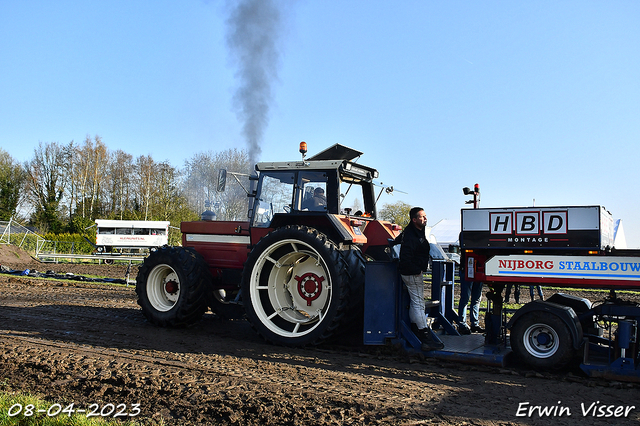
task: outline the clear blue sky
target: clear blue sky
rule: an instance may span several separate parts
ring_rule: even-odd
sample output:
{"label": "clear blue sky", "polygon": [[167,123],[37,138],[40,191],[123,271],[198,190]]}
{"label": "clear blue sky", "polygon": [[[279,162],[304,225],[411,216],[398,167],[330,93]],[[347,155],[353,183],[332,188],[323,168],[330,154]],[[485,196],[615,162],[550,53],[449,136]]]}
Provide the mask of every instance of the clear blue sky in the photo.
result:
{"label": "clear blue sky", "polygon": [[[604,205],[617,218],[622,218],[629,247],[640,247],[640,218],[638,196],[640,111],[640,1],[350,1],[291,0],[276,2],[282,15],[275,28],[278,56],[270,86],[272,97],[262,135],[260,161],[298,160],[298,142],[307,140],[311,154],[338,142],[365,152],[360,162],[378,168],[381,181],[409,193],[382,197],[383,202],[403,201],[425,207],[431,224],[445,218],[457,219],[466,199],[460,188],[480,183],[483,207],[546,205]],[[30,159],[38,142],[80,142],[87,136],[99,135],[111,150],[122,149],[135,157],[148,154],[179,167],[196,152],[247,146],[233,98],[239,84],[227,39],[231,2],[195,0],[169,1],[24,1],[0,0],[0,146],[21,162]]]}

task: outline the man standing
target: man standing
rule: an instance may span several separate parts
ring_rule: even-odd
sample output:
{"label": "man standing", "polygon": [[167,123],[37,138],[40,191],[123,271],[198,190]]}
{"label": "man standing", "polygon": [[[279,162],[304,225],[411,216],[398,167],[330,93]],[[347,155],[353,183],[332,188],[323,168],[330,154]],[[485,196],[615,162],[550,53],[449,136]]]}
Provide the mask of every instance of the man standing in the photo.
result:
{"label": "man standing", "polygon": [[[460,334],[483,333],[486,331],[479,325],[479,312],[482,293],[483,281],[475,282],[477,281],[470,282],[461,277],[460,290],[460,298],[458,308],[458,315],[460,319],[458,330]],[[471,298],[471,313],[470,317],[471,327],[469,328],[466,322],[467,310],[468,303]]]}
{"label": "man standing", "polygon": [[401,234],[396,238],[395,243],[400,245],[400,256],[398,268],[402,279],[409,293],[410,299],[409,318],[417,329],[416,334],[422,343],[422,350],[442,349],[444,344],[432,336],[432,330],[427,326],[425,311],[424,286],[423,274],[428,268],[430,249],[430,244],[425,235],[425,227],[428,219],[422,207],[415,207],[410,210],[410,222]]}

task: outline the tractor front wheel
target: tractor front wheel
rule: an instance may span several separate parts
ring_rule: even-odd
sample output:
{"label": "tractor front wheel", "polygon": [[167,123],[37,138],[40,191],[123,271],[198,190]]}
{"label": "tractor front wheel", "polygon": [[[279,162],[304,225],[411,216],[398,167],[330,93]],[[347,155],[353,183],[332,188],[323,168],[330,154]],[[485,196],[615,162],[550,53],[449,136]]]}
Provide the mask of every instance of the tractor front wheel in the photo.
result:
{"label": "tractor front wheel", "polygon": [[144,315],[151,323],[161,326],[181,326],[193,324],[201,318],[207,309],[206,289],[210,286],[211,280],[205,261],[196,251],[190,248],[174,247],[165,246],[151,253],[145,260],[140,268],[136,281],[136,292],[138,296],[138,303],[141,307]]}

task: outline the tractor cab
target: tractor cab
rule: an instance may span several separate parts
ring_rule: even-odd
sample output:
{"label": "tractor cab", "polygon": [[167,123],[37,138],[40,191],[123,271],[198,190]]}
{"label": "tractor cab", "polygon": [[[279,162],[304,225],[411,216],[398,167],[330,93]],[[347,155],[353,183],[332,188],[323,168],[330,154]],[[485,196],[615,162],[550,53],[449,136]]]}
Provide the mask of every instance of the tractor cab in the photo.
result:
{"label": "tractor cab", "polygon": [[[273,227],[272,222],[276,216],[288,216],[347,215],[376,219],[375,197],[373,180],[379,173],[374,169],[354,162],[363,152],[337,144],[311,157],[305,159],[306,146],[304,150],[302,161],[292,162],[259,162],[255,167],[258,173],[256,190],[253,194],[255,198],[249,214],[250,223],[254,227]],[[281,218],[280,221],[289,219]]]}

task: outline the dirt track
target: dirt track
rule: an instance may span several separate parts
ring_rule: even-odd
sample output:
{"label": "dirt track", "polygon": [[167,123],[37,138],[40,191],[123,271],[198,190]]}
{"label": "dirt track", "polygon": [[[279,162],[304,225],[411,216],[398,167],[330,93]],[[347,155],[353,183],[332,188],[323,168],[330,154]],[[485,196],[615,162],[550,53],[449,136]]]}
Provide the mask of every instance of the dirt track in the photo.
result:
{"label": "dirt track", "polygon": [[[595,402],[617,406],[636,406],[626,418],[616,419],[616,424],[637,424],[640,419],[640,385],[589,379],[576,372],[542,374],[523,369],[484,367],[407,357],[391,348],[355,346],[290,349],[264,344],[245,321],[223,321],[210,314],[189,329],[161,329],[146,323],[137,305],[133,287],[55,281],[0,275],[0,391],[30,391],[64,407],[73,402],[77,408],[124,404],[126,412],[132,412],[138,403],[141,413],[135,418],[146,424],[187,425],[218,424],[238,425],[411,424],[467,424],[490,425],[520,424],[603,425],[613,420],[582,415],[581,404],[588,406]],[[16,269],[31,268],[123,278],[126,267],[112,265],[68,266],[39,265],[22,257],[21,261],[0,255],[0,264]],[[571,415],[521,417],[515,415],[527,401],[531,406],[568,407]]]}

